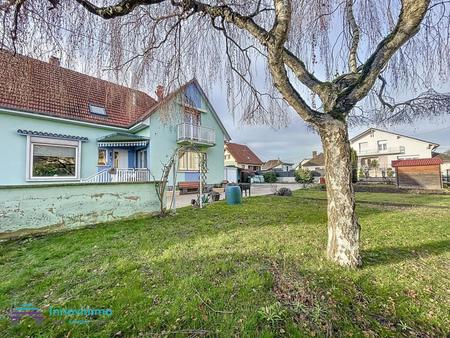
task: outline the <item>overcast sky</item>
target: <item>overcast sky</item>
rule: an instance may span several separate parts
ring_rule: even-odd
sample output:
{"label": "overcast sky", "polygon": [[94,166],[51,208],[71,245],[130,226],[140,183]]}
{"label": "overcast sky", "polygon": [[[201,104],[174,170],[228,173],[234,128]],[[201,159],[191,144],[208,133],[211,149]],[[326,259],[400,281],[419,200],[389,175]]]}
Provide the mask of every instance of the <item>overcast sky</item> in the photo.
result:
{"label": "overcast sky", "polygon": [[[233,118],[226,105],[225,93],[219,87],[215,87],[209,94],[209,98],[232,138],[232,142],[246,144],[264,161],[279,158],[284,161],[296,163],[305,158],[311,157],[312,150],[322,151],[320,139],[318,135],[308,129],[299,117],[293,116],[290,124],[287,128],[277,129],[271,128],[267,126],[252,126],[244,125],[240,122],[238,116],[234,122]],[[412,125],[400,125],[393,127],[388,130],[440,144],[438,151],[443,151],[450,150],[450,116],[445,116],[429,121],[418,121]],[[374,125],[372,126],[363,126],[349,130],[350,138],[371,127],[378,127]]]}

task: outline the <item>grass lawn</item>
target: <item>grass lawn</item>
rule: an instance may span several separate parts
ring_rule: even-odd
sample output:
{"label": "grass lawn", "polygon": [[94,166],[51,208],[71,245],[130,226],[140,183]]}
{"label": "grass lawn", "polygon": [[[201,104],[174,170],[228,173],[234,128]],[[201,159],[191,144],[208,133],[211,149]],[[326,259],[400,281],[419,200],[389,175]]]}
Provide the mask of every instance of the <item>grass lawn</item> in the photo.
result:
{"label": "grass lawn", "polygon": [[[318,191],[298,191],[291,197],[266,196],[246,199],[242,205],[231,207],[221,202],[202,210],[188,208],[180,209],[178,215],[165,218],[149,218],[112,223],[64,233],[0,244],[0,336],[67,337],[120,337],[161,335],[190,336],[308,336],[312,335],[369,336],[449,336],[450,280],[450,196],[358,193],[358,212],[362,228],[363,269],[355,271],[343,270],[324,260],[326,241],[326,210],[325,193]],[[89,322],[69,323],[68,318],[87,319],[83,316],[59,318],[48,316],[50,306],[54,308],[78,309],[84,307],[113,309],[112,316],[91,316]],[[7,315],[13,306],[28,302],[43,310],[47,318],[39,325],[29,318],[16,325],[12,325]],[[387,201],[415,204],[410,206],[370,204]]]}

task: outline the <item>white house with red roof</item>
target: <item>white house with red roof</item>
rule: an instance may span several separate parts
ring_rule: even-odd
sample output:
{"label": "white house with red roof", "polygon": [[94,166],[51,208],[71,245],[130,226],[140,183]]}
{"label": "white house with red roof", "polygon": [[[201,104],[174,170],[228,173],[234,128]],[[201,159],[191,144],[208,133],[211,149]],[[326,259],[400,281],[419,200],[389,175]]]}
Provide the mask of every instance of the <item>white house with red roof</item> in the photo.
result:
{"label": "white house with red roof", "polygon": [[165,93],[163,86],[158,86],[155,98],[146,93],[64,68],[55,57],[46,62],[0,50],[0,148],[2,156],[0,163],[0,185],[14,185],[61,182],[115,182],[146,181],[161,177],[162,166],[176,150],[183,146],[177,157],[177,181],[199,181],[199,153],[206,158],[208,184],[222,183],[224,172],[224,161],[223,154],[224,142],[231,139],[197,80],[192,80],[171,93]]}
{"label": "white house with red roof", "polygon": [[351,146],[356,152],[358,160],[358,170],[364,172],[366,176],[375,177],[381,177],[388,176],[394,172],[392,162],[398,160],[423,159],[430,159],[434,150],[440,145],[433,142],[375,128],[371,128],[350,139]]}
{"label": "white house with red roof", "polygon": [[257,155],[246,145],[228,142],[224,146],[224,160],[226,166],[234,166],[243,169],[247,169],[253,171],[257,171],[261,170],[263,163]]}

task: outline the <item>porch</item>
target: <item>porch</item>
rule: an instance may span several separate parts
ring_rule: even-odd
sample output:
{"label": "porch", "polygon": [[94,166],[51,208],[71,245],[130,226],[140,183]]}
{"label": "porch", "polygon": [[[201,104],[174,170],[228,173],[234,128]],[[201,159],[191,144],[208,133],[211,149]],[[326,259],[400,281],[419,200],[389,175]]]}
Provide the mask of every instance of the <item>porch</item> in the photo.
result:
{"label": "porch", "polygon": [[151,175],[148,167],[149,157],[149,139],[142,136],[129,133],[114,133],[97,139],[98,145],[98,154],[97,173],[83,179],[82,182],[89,183],[131,182],[147,182],[151,180]]}

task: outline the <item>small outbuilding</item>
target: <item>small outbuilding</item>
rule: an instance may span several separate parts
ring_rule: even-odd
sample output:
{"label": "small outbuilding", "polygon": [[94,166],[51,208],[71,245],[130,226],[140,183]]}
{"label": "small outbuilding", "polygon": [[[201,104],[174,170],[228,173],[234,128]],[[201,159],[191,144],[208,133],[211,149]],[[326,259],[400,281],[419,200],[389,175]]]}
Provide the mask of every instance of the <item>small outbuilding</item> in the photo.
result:
{"label": "small outbuilding", "polygon": [[433,158],[419,159],[397,160],[392,161],[392,167],[394,167],[396,172],[397,184],[399,188],[422,189],[426,189],[435,190],[442,189],[442,182],[441,169],[442,159],[435,157]]}

